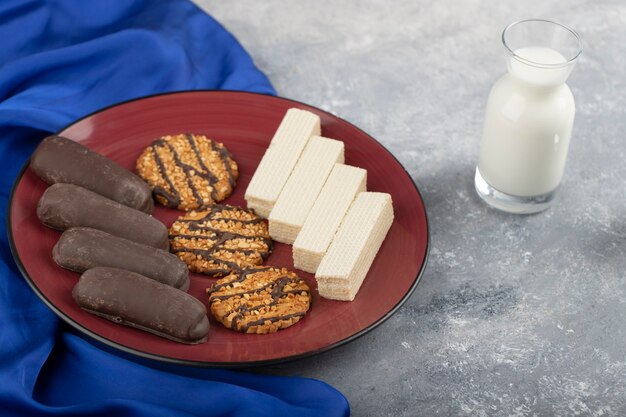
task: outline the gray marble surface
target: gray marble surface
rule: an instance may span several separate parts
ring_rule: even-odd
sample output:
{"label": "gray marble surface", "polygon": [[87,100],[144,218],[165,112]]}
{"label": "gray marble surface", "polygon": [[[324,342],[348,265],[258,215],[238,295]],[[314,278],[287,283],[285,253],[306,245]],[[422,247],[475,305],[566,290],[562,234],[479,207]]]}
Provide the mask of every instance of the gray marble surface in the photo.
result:
{"label": "gray marble surface", "polygon": [[[329,110],[363,128],[390,149],[408,170],[422,192],[430,218],[432,246],[428,268],[416,292],[390,320],[355,342],[316,357],[262,370],[269,373],[319,378],[338,388],[348,398],[354,416],[512,415],[523,416],[582,415],[626,415],[626,141],[626,4],[623,0],[437,1],[249,1],[227,2],[200,0],[199,4],[235,34],[276,86],[279,94]],[[529,17],[551,17],[575,27],[582,35],[586,48],[569,81],[577,103],[577,114],[565,177],[556,206],[541,214],[530,216],[507,215],[485,207],[474,194],[473,179],[486,100],[491,85],[505,70],[499,35],[506,23]]]}

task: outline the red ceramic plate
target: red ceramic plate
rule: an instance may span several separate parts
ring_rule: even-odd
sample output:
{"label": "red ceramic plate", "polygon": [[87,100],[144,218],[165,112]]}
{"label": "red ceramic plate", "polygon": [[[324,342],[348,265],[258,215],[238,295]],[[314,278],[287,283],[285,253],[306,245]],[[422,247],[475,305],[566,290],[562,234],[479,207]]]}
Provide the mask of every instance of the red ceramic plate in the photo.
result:
{"label": "red ceramic plate", "polygon": [[[368,190],[391,193],[393,201],[395,220],[354,302],[330,301],[318,296],[314,275],[299,272],[312,288],[312,309],[298,324],[274,334],[250,335],[234,332],[213,321],[207,343],[198,345],[179,344],[132,328],[121,326],[84,312],[72,301],[71,292],[80,275],[60,268],[51,260],[51,250],[61,233],[43,226],[36,217],[36,205],[47,185],[28,168],[24,169],[14,186],[9,211],[9,236],[15,260],[32,288],[61,318],[79,330],[103,343],[136,355],[165,361],[204,366],[246,366],[273,363],[312,355],[354,340],[390,317],[411,294],[417,285],[426,263],[429,240],[428,224],[422,199],[413,181],[396,159],[380,144],[364,132],[347,122],[319,109],[287,99],[241,92],[209,91],[191,91],[147,97],[119,104],[88,116],[63,129],[59,134],[75,140],[132,170],[141,151],[160,135],[188,132],[204,134],[223,142],[231,152],[239,165],[240,177],[234,193],[225,203],[245,206],[244,192],[255,169],[287,109],[295,107],[312,111],[322,117],[322,135],[344,141],[346,163],[368,169]],[[277,243],[267,263],[271,265],[293,268],[290,246]],[[206,302],[205,290],[216,280],[192,273],[190,294]],[[158,206],[153,215],[169,226],[182,212]]]}

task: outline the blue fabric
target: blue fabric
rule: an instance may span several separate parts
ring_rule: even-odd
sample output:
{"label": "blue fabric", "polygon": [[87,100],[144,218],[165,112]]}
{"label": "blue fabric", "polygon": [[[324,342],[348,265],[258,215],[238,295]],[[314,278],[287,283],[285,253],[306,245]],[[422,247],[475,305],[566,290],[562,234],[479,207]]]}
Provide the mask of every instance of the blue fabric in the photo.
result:
{"label": "blue fabric", "polygon": [[[154,93],[191,89],[232,89],[274,94],[272,86],[235,39],[214,20],[187,1],[110,0],[2,1],[0,6],[0,204],[5,217],[12,183],[35,146],[44,136],[93,111],[120,101]],[[16,268],[7,243],[6,230],[2,230],[0,248],[0,416],[70,415],[119,416],[343,416],[349,414],[348,404],[341,394],[322,382],[308,379],[276,377],[222,370],[213,370],[141,363],[100,349],[67,330],[26,284]]]}

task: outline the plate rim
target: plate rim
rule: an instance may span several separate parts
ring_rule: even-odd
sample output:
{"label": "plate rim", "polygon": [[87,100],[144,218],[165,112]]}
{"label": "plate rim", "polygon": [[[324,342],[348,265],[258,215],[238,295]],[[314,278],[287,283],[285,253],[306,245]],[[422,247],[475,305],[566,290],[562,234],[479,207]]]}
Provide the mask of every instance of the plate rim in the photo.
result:
{"label": "plate rim", "polygon": [[7,208],[6,225],[8,241],[12,257],[24,279],[39,298],[60,318],[74,329],[94,339],[108,348],[145,359],[178,365],[206,368],[250,368],[280,364],[310,357],[326,352],[347,344],[365,335],[381,325],[397,312],[412,295],[420,282],[428,263],[430,251],[430,227],[425,203],[422,195],[413,178],[393,153],[379,141],[362,129],[341,117],[312,105],[296,100],[284,97],[254,92],[234,90],[204,89],[192,89],[146,95],[114,103],[94,111],[66,125],[52,134],[55,135],[92,116],[124,104],[151,98],[172,95],[192,93],[233,93],[245,95],[261,96],[270,99],[281,100],[310,107],[322,113],[341,120],[367,136],[383,148],[398,164],[410,180],[422,203],[426,227],[426,245],[424,259],[416,277],[408,290],[404,295],[393,307],[377,320],[368,326],[353,334],[336,342],[315,350],[293,355],[270,359],[242,362],[208,362],[170,357],[143,351],[126,346],[98,334],[85,327],[73,320],[49,300],[47,296],[40,290],[28,273],[17,251],[13,237],[12,222],[12,211],[15,191],[30,163],[30,156],[26,161],[19,172],[12,186],[9,196]]}

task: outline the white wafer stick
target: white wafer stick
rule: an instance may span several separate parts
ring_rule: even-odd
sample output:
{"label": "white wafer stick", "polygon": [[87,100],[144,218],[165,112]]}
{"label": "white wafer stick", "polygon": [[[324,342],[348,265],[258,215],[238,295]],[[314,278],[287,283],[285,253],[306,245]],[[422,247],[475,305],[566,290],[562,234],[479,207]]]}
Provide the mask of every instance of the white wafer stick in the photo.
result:
{"label": "white wafer stick", "polygon": [[274,206],[269,216],[269,224],[270,236],[277,241],[290,244],[294,242],[308,214],[335,164],[344,162],[344,146],[343,142],[318,136],[313,136],[306,147]]}
{"label": "white wafer stick", "polygon": [[321,131],[319,116],[304,110],[292,108],[288,110],[281,122],[267,150],[255,172],[246,190],[245,197],[248,207],[255,210],[257,214],[263,217],[267,217],[273,207],[307,143],[312,135],[319,135]]}
{"label": "white wafer stick", "polygon": [[326,254],[323,258],[316,272],[316,278],[320,295],[327,298],[350,301],[354,299],[394,219],[391,195],[384,193],[365,192],[359,194],[351,206],[339,228]]}
{"label": "white wafer stick", "polygon": [[366,191],[366,184],[367,170],[342,164],[336,164],[330,174],[293,245],[293,258],[295,267],[306,272],[315,273],[337,230],[357,194]]}

